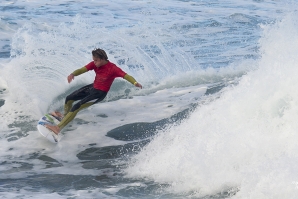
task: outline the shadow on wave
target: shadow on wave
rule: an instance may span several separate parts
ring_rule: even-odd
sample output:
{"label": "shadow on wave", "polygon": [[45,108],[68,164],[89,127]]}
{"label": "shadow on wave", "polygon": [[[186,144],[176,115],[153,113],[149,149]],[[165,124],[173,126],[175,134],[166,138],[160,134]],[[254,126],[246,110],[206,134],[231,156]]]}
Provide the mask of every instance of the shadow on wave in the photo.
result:
{"label": "shadow on wave", "polygon": [[197,105],[193,104],[192,104],[190,108],[184,110],[176,114],[175,114],[169,118],[164,119],[154,122],[151,123],[147,122],[141,122],[128,124],[118,127],[107,132],[106,136],[117,140],[126,141],[130,141],[141,140],[149,138],[153,136],[158,133],[159,130],[165,129],[168,125],[179,124],[183,119],[187,118],[190,113],[194,110]]}

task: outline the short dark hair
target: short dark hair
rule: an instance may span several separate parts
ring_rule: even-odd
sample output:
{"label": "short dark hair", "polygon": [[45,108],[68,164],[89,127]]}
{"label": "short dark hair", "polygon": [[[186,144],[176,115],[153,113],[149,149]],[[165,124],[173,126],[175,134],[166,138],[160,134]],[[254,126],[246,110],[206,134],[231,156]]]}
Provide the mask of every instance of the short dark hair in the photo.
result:
{"label": "short dark hair", "polygon": [[98,49],[95,49],[92,51],[92,55],[95,57],[100,58],[98,59],[108,60],[108,57],[105,51],[99,48],[96,48]]}

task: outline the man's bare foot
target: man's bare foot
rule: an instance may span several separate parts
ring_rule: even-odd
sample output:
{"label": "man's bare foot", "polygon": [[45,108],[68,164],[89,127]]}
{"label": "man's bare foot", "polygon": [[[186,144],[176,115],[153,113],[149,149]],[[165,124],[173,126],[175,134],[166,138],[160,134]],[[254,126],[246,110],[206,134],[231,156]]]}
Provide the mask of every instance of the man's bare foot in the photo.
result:
{"label": "man's bare foot", "polygon": [[64,115],[58,111],[54,111],[54,112],[49,113],[60,121],[63,119]]}
{"label": "man's bare foot", "polygon": [[60,130],[61,129],[57,126],[56,126],[45,124],[45,127],[52,131],[57,135],[59,134]]}

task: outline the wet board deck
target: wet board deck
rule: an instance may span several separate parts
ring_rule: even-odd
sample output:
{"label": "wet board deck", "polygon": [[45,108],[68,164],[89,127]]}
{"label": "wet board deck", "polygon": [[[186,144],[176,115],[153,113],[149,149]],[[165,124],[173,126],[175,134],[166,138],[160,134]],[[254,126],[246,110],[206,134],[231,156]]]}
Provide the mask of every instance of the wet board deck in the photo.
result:
{"label": "wet board deck", "polygon": [[45,127],[46,124],[51,125],[57,125],[59,122],[59,120],[50,114],[48,113],[41,117],[37,124],[37,128],[40,134],[50,141],[50,142],[54,143],[58,143],[60,139],[61,139],[59,135],[57,135],[52,131]]}

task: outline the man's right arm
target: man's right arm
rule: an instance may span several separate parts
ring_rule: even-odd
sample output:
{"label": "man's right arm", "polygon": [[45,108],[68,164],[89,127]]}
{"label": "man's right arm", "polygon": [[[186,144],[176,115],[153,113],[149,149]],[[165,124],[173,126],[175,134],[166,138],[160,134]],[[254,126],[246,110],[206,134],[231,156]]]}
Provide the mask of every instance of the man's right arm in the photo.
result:
{"label": "man's right arm", "polygon": [[86,67],[85,66],[81,68],[76,70],[73,72],[71,73],[75,76],[77,76],[82,74],[88,71]]}
{"label": "man's right arm", "polygon": [[86,67],[85,66],[81,68],[76,70],[70,74],[67,78],[69,84],[74,78],[74,76],[77,76],[82,74],[88,71]]}

